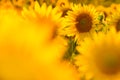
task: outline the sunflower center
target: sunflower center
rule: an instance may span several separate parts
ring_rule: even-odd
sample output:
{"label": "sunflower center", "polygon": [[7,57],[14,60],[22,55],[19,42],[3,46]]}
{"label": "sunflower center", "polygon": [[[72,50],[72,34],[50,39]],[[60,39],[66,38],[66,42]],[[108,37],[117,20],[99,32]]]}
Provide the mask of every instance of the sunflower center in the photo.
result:
{"label": "sunflower center", "polygon": [[108,75],[113,75],[118,73],[119,71],[120,64],[119,57],[114,55],[112,55],[108,54],[110,55],[105,55],[101,57],[101,60],[100,58],[97,64],[98,67],[101,72]]}
{"label": "sunflower center", "polygon": [[79,33],[80,31],[80,33],[89,32],[91,30],[92,26],[92,18],[89,14],[83,13],[81,14],[78,16],[77,15],[76,22],[77,22],[76,25],[75,25]]}
{"label": "sunflower center", "polygon": [[119,31],[120,31],[120,21],[119,19],[116,25],[116,30]]}

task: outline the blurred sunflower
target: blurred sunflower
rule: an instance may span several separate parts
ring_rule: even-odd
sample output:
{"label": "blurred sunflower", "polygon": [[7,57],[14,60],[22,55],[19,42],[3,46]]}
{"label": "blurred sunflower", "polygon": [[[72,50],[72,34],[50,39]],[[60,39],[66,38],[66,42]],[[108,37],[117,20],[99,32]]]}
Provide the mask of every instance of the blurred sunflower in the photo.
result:
{"label": "blurred sunflower", "polygon": [[[4,80],[11,80],[9,79],[16,80],[22,80],[20,79],[24,80],[28,79],[28,76],[32,75],[33,66],[31,64],[32,63],[33,63],[34,66],[34,64],[32,60],[31,62],[30,55],[27,49],[29,48],[23,43],[26,41],[24,37],[23,34],[26,35],[24,32],[25,28],[27,25],[22,18],[18,15],[17,14],[15,10],[9,9],[0,9],[0,27],[1,25],[0,30],[0,56],[1,56],[0,60],[1,70],[0,74],[0,78]],[[23,28],[22,26],[21,28],[21,23],[23,27],[24,25],[24,30]],[[28,68],[28,66],[30,66],[31,65],[32,66],[31,67]],[[26,31],[25,31],[26,33],[28,32]],[[27,61],[29,60],[30,62]],[[24,38],[24,40],[22,39]],[[23,71],[25,72],[22,72]]]}
{"label": "blurred sunflower", "polygon": [[91,33],[93,33],[96,27],[95,25],[98,23],[98,19],[96,18],[98,18],[98,14],[95,8],[91,6],[89,6],[83,5],[83,6],[79,4],[77,5],[74,4],[72,7],[72,11],[70,11],[68,12],[68,16],[66,16],[65,21],[65,25],[64,23],[65,29],[64,27],[65,31],[65,35],[66,34],[69,36],[75,36],[73,35],[77,36],[74,38],[79,39],[80,36],[80,40],[81,39],[86,36],[87,36]]}
{"label": "blurred sunflower", "polygon": [[113,11],[120,11],[119,9],[120,5],[120,4],[117,4],[113,3],[113,5],[112,3],[110,7],[112,11],[114,13]]}
{"label": "blurred sunflower", "polygon": [[114,28],[118,31],[120,31],[120,12],[118,11],[116,11],[116,12],[107,18],[107,23],[110,27],[108,28],[111,28],[111,26],[116,27]]}
{"label": "blurred sunflower", "polygon": [[8,9],[8,12],[11,11],[17,12],[17,14],[21,15],[22,7],[16,7],[11,0],[1,0],[0,2],[0,6],[1,12],[5,11],[6,13]]}
{"label": "blurred sunflower", "polygon": [[35,4],[35,1],[37,0],[9,0],[11,1],[7,0],[10,2],[11,2],[14,7],[14,8],[19,9],[21,9],[22,11],[23,7],[25,7],[29,9],[33,9]]}
{"label": "blurred sunflower", "polygon": [[107,9],[105,9],[109,16],[115,13],[115,12],[120,11],[119,9],[120,5],[118,4],[113,3],[108,7],[104,7]]}
{"label": "blurred sunflower", "polygon": [[56,6],[58,6],[60,10],[58,11],[61,12],[62,12],[62,17],[64,17],[68,14],[66,13],[71,10],[71,3],[67,0],[62,1],[64,0],[58,0],[56,4]]}
{"label": "blurred sunflower", "polygon": [[70,2],[67,0],[62,1],[64,0],[58,0],[56,4],[56,6],[60,6],[61,7],[65,6],[68,7]]}
{"label": "blurred sunflower", "polygon": [[[41,28],[49,28],[49,27],[53,30],[50,31],[48,37],[47,35],[48,41],[53,41],[51,40],[55,41],[53,40],[58,41],[55,39],[58,39],[58,35],[61,28],[61,24],[62,20],[61,15],[62,15],[61,11],[59,14],[58,11],[58,7],[52,8],[52,5],[48,6],[45,4],[47,3],[45,3],[40,6],[38,2],[35,2],[35,6],[33,11],[33,9],[29,10],[28,11],[25,7],[22,13],[24,18],[29,20],[30,21],[34,22],[36,24]],[[47,27],[42,27],[45,26]]]}
{"label": "blurred sunflower", "polygon": [[[77,75],[76,77],[77,74],[74,68],[67,63],[61,63],[61,59],[60,59],[64,53],[65,49],[65,47],[59,44],[62,44],[60,43],[52,42],[52,44],[45,44],[46,38],[47,37],[50,35],[50,31],[52,34],[52,27],[50,27],[55,25],[53,25],[48,23],[46,24],[42,23],[42,22],[38,25],[28,19],[26,19],[18,15],[16,11],[11,9],[0,9],[0,66],[0,79],[3,80],[78,80]],[[40,18],[40,22],[41,21],[44,19],[42,18]],[[48,21],[46,17],[45,20]]]}
{"label": "blurred sunflower", "polygon": [[34,9],[35,1],[37,0],[26,0],[25,5],[28,9]]}
{"label": "blurred sunflower", "polygon": [[1,0],[0,3],[0,8],[8,9],[9,8],[13,7],[13,6],[9,0]]}
{"label": "blurred sunflower", "polygon": [[97,6],[96,8],[98,12],[104,13],[102,14],[105,16],[103,16],[105,20],[110,14],[110,9],[107,7],[101,6]]}
{"label": "blurred sunflower", "polygon": [[96,80],[119,80],[120,78],[120,33],[117,33],[115,29],[113,27],[108,34],[100,33],[94,35],[93,39],[88,38],[87,37],[84,41],[81,45],[82,46],[77,47],[78,50],[81,54],[76,57],[76,65],[79,67],[78,70],[82,76],[83,74],[87,80],[93,79]]}
{"label": "blurred sunflower", "polygon": [[27,0],[10,0],[13,5],[17,8],[22,8],[24,5],[26,1]]}

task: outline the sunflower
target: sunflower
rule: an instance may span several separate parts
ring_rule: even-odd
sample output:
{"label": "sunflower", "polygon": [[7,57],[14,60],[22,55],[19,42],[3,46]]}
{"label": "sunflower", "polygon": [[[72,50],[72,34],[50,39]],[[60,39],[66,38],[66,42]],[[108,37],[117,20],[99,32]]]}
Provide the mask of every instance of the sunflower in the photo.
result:
{"label": "sunflower", "polygon": [[[106,11],[109,16],[113,14],[118,11],[120,11],[119,9],[120,5],[118,4],[113,4],[115,3],[111,4],[111,6],[107,7],[105,7],[105,9]],[[104,9],[103,8],[103,10],[104,10]]]}
{"label": "sunflower", "polygon": [[[32,62],[33,64],[34,65],[33,61],[31,61],[30,56],[28,51],[27,53],[28,46],[27,48],[27,44],[25,47],[24,41],[28,38],[23,38],[25,34],[26,35],[27,31],[27,30],[25,31],[26,33],[24,33],[25,28],[26,29],[27,25],[24,24],[26,24],[22,18],[18,15],[17,14],[15,10],[9,9],[1,9],[0,12],[0,27],[1,25],[0,30],[0,52],[1,60],[0,58],[1,71],[0,73],[1,79],[8,80],[10,79],[15,80],[20,80],[22,77],[22,80],[27,80],[28,76],[30,76],[29,73],[31,74],[33,69],[32,68],[33,66],[29,67],[29,70],[27,66],[31,66],[30,65]],[[24,25],[24,29],[22,26],[21,28],[21,23],[23,27]],[[22,46],[22,44],[24,46],[24,50]],[[30,62],[26,61],[29,59]],[[30,35],[26,36],[28,37]],[[24,57],[27,56],[26,58]],[[30,42],[29,40],[28,42]],[[21,45],[21,49],[20,47]],[[24,58],[24,62],[23,60]],[[25,72],[22,72],[23,71]]]}
{"label": "sunflower", "polygon": [[43,28],[43,26],[47,26],[45,27],[53,30],[50,30],[50,32],[48,36],[48,38],[50,41],[56,39],[58,34],[59,34],[59,32],[61,28],[60,29],[61,25],[62,19],[61,17],[62,13],[58,13],[58,7],[52,8],[52,5],[48,6],[47,7],[46,3],[44,3],[40,6],[38,2],[37,1],[35,2],[34,11],[33,9],[29,10],[28,11],[25,7],[24,9],[22,13],[22,14],[24,18],[30,20],[28,21],[36,22],[34,23],[38,25],[38,26]]}
{"label": "sunflower", "polygon": [[119,9],[120,5],[118,4],[113,3],[113,5],[112,3],[110,7],[113,13],[113,9],[115,11],[120,11]]}
{"label": "sunflower", "polygon": [[5,9],[12,7],[12,5],[10,1],[8,0],[1,0],[0,3],[0,8],[7,8]]}
{"label": "sunflower", "polygon": [[61,12],[62,12],[62,17],[64,17],[68,14],[66,13],[71,10],[71,3],[67,0],[62,1],[64,0],[58,0],[56,4],[56,6],[58,6],[60,10],[58,11]]}
{"label": "sunflower", "polygon": [[111,13],[110,12],[110,8],[102,6],[98,6],[96,7],[97,11],[102,12],[104,14],[104,18],[108,17]]}
{"label": "sunflower", "polygon": [[35,1],[37,0],[26,0],[25,4],[28,9],[33,9],[35,4]]}
{"label": "sunflower", "polygon": [[0,12],[0,66],[0,79],[7,80],[78,80],[76,74],[77,76],[75,69],[66,62],[67,63],[62,63],[60,59],[64,53],[65,47],[58,44],[61,44],[59,43],[56,44],[55,42],[49,45],[50,44],[46,44],[42,43],[46,40],[46,35],[48,38],[49,32],[50,28],[51,30],[51,25],[48,24],[47,26],[43,25],[39,26],[33,23],[32,22],[22,18],[21,16],[17,15],[16,11],[12,10],[1,9]]}
{"label": "sunflower", "polygon": [[1,11],[6,11],[7,13],[7,10],[10,11],[14,10],[15,12],[16,10],[17,14],[21,15],[22,7],[16,7],[11,0],[1,0],[0,3],[0,7]]}
{"label": "sunflower", "polygon": [[84,76],[87,80],[93,79],[96,80],[119,80],[120,78],[120,33],[117,33],[115,29],[113,28],[107,33],[109,34],[99,33],[94,35],[93,39],[88,38],[87,37],[84,41],[81,45],[82,46],[77,47],[78,50],[81,54],[76,57],[76,63],[74,63],[78,66],[78,70],[82,76],[83,74]]}
{"label": "sunflower", "polygon": [[66,16],[65,21],[65,26],[64,24],[65,28],[64,27],[65,31],[65,35],[66,34],[69,36],[76,36],[76,39],[80,38],[78,37],[83,37],[90,34],[90,33],[94,31],[96,26],[95,26],[98,22],[98,21],[97,17],[98,19],[98,14],[94,7],[90,6],[83,5],[83,6],[79,4],[77,5],[73,5],[72,7],[72,11],[70,11],[68,12],[68,16]]}
{"label": "sunflower", "polygon": [[100,24],[98,25],[99,27],[97,31],[97,32],[102,31],[106,33],[108,31],[108,27],[106,23],[106,19],[112,14],[109,7],[99,6],[96,7],[96,8],[99,13],[99,18],[98,19],[100,20]]}
{"label": "sunflower", "polygon": [[25,0],[11,0],[11,3],[17,8],[22,8],[25,3]]}
{"label": "sunflower", "polygon": [[120,12],[118,11],[115,12],[115,13],[108,17],[106,21],[107,21],[108,26],[110,26],[109,28],[111,28],[111,25],[112,26],[116,28],[117,31],[120,31]]}
{"label": "sunflower", "polygon": [[56,4],[56,6],[60,6],[60,7],[64,6],[68,7],[70,2],[67,0],[62,1],[64,0],[58,0]]}

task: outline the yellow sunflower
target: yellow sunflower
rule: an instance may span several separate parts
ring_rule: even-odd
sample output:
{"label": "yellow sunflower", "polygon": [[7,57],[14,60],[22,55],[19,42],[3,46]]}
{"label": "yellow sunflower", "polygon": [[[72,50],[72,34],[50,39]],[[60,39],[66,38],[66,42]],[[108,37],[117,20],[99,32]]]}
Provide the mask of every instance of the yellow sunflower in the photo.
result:
{"label": "yellow sunflower", "polygon": [[28,9],[33,9],[35,4],[35,1],[33,0],[26,0],[25,5]]}
{"label": "yellow sunflower", "polygon": [[58,6],[60,10],[58,11],[61,12],[62,12],[62,17],[64,17],[68,14],[66,13],[71,10],[71,3],[67,0],[62,1],[64,0],[58,0],[56,4],[56,6]]}
{"label": "yellow sunflower", "polygon": [[[13,80],[27,80],[31,77],[30,76],[29,74],[33,75],[31,74],[33,71],[32,72],[33,68],[34,67],[30,64],[33,63],[34,66],[34,61],[31,61],[30,56],[31,55],[28,50],[28,47],[26,46],[30,46],[30,45],[26,45],[27,43],[28,42],[28,44],[29,44],[30,40],[29,38],[29,41],[26,42],[27,39],[29,35],[30,37],[30,33],[26,34],[28,32],[29,32],[27,27],[28,23],[27,25],[22,18],[18,15],[17,15],[16,11],[15,11],[11,9],[0,9],[0,27],[1,25],[0,30],[0,54],[1,58],[0,59],[1,71],[0,73],[1,79],[8,80],[12,79]],[[25,28],[26,30],[24,34],[24,32]],[[25,26],[23,27],[21,27],[21,26],[22,23],[22,26]],[[26,39],[25,36],[26,35],[27,38]],[[24,43],[25,41],[26,43],[25,45]],[[29,60],[30,62],[26,61]],[[28,65],[29,67],[29,68],[27,67]],[[26,55],[26,59],[25,57]],[[29,66],[31,65],[31,67]]]}
{"label": "yellow sunflower", "polygon": [[0,3],[0,8],[7,8],[5,9],[12,7],[12,5],[10,1],[8,0],[1,0]]}
{"label": "yellow sunflower", "polygon": [[110,8],[102,6],[98,6],[96,7],[97,11],[102,12],[104,14],[104,18],[108,17],[111,13],[110,12]]}
{"label": "yellow sunflower", "polygon": [[0,7],[1,11],[6,11],[7,13],[7,9],[9,11],[13,11],[14,9],[14,13],[15,12],[20,15],[21,15],[22,7],[17,7],[10,1],[12,0],[4,0],[0,1]]}
{"label": "yellow sunflower", "polygon": [[109,27],[110,29],[112,25],[114,27],[116,27],[114,28],[118,31],[120,31],[120,12],[118,11],[115,12],[115,13],[108,17],[106,21],[107,21],[108,26],[111,26]]}
{"label": "yellow sunflower", "polygon": [[59,7],[65,6],[69,6],[69,3],[71,3],[67,0],[62,1],[64,0],[58,0],[56,4],[56,6],[61,6]]}
{"label": "yellow sunflower", "polygon": [[11,3],[17,8],[22,8],[26,1],[27,0],[11,0]]}
{"label": "yellow sunflower", "polygon": [[68,12],[68,16],[66,16],[65,21],[65,25],[64,23],[65,29],[64,27],[65,31],[65,35],[66,34],[69,36],[74,36],[75,34],[77,40],[80,36],[81,38],[85,37],[85,36],[90,34],[90,33],[95,31],[96,26],[95,26],[98,22],[98,14],[95,8],[91,6],[89,6],[83,5],[83,6],[79,4],[77,5],[73,5],[72,7],[72,11],[70,11]]}
{"label": "yellow sunflower", "polygon": [[120,11],[119,9],[120,5],[120,4],[117,4],[113,3],[113,5],[112,3],[110,7],[112,11],[113,14],[114,12],[115,11]]}
{"label": "yellow sunflower", "polygon": [[78,66],[78,70],[82,76],[83,74],[85,78],[85,80],[91,80],[89,79],[98,80],[119,80],[120,78],[120,33],[117,33],[115,29],[113,27],[108,34],[100,33],[94,35],[93,39],[88,38],[87,37],[84,41],[81,45],[82,46],[77,47],[78,50],[81,54],[76,57],[76,65]]}
{"label": "yellow sunflower", "polygon": [[108,15],[109,16],[113,14],[118,11],[120,11],[119,9],[120,5],[118,4],[113,4],[115,3],[112,4],[108,7],[103,7],[106,8],[102,10],[106,10],[105,11]]}
{"label": "yellow sunflower", "polygon": [[35,6],[33,11],[33,9],[29,10],[28,11],[25,7],[22,13],[22,14],[25,19],[29,19],[28,20],[33,22],[40,27],[47,26],[45,27],[53,30],[49,30],[52,32],[49,32],[48,38],[50,41],[56,39],[57,35],[58,35],[61,28],[60,29],[61,25],[62,19],[61,17],[62,13],[58,13],[58,7],[52,8],[52,5],[48,6],[47,7],[46,3],[44,3],[40,6],[38,2],[35,2]]}
{"label": "yellow sunflower", "polygon": [[77,76],[75,69],[66,62],[67,63],[62,63],[60,59],[64,53],[65,49],[65,47],[60,45],[58,45],[62,43],[58,43],[46,44],[42,42],[46,41],[46,35],[48,38],[49,33],[51,29],[51,25],[49,24],[45,26],[46,25],[40,25],[40,27],[32,22],[22,18],[21,16],[17,15],[16,11],[12,10],[1,9],[0,12],[0,79],[3,80],[78,80],[76,74]]}

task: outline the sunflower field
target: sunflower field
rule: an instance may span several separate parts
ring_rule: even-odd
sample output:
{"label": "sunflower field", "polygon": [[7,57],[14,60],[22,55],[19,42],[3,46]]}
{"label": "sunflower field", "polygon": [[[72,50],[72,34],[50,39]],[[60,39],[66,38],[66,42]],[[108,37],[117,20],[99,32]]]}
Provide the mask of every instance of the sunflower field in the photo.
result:
{"label": "sunflower field", "polygon": [[120,0],[0,0],[0,80],[120,80]]}

